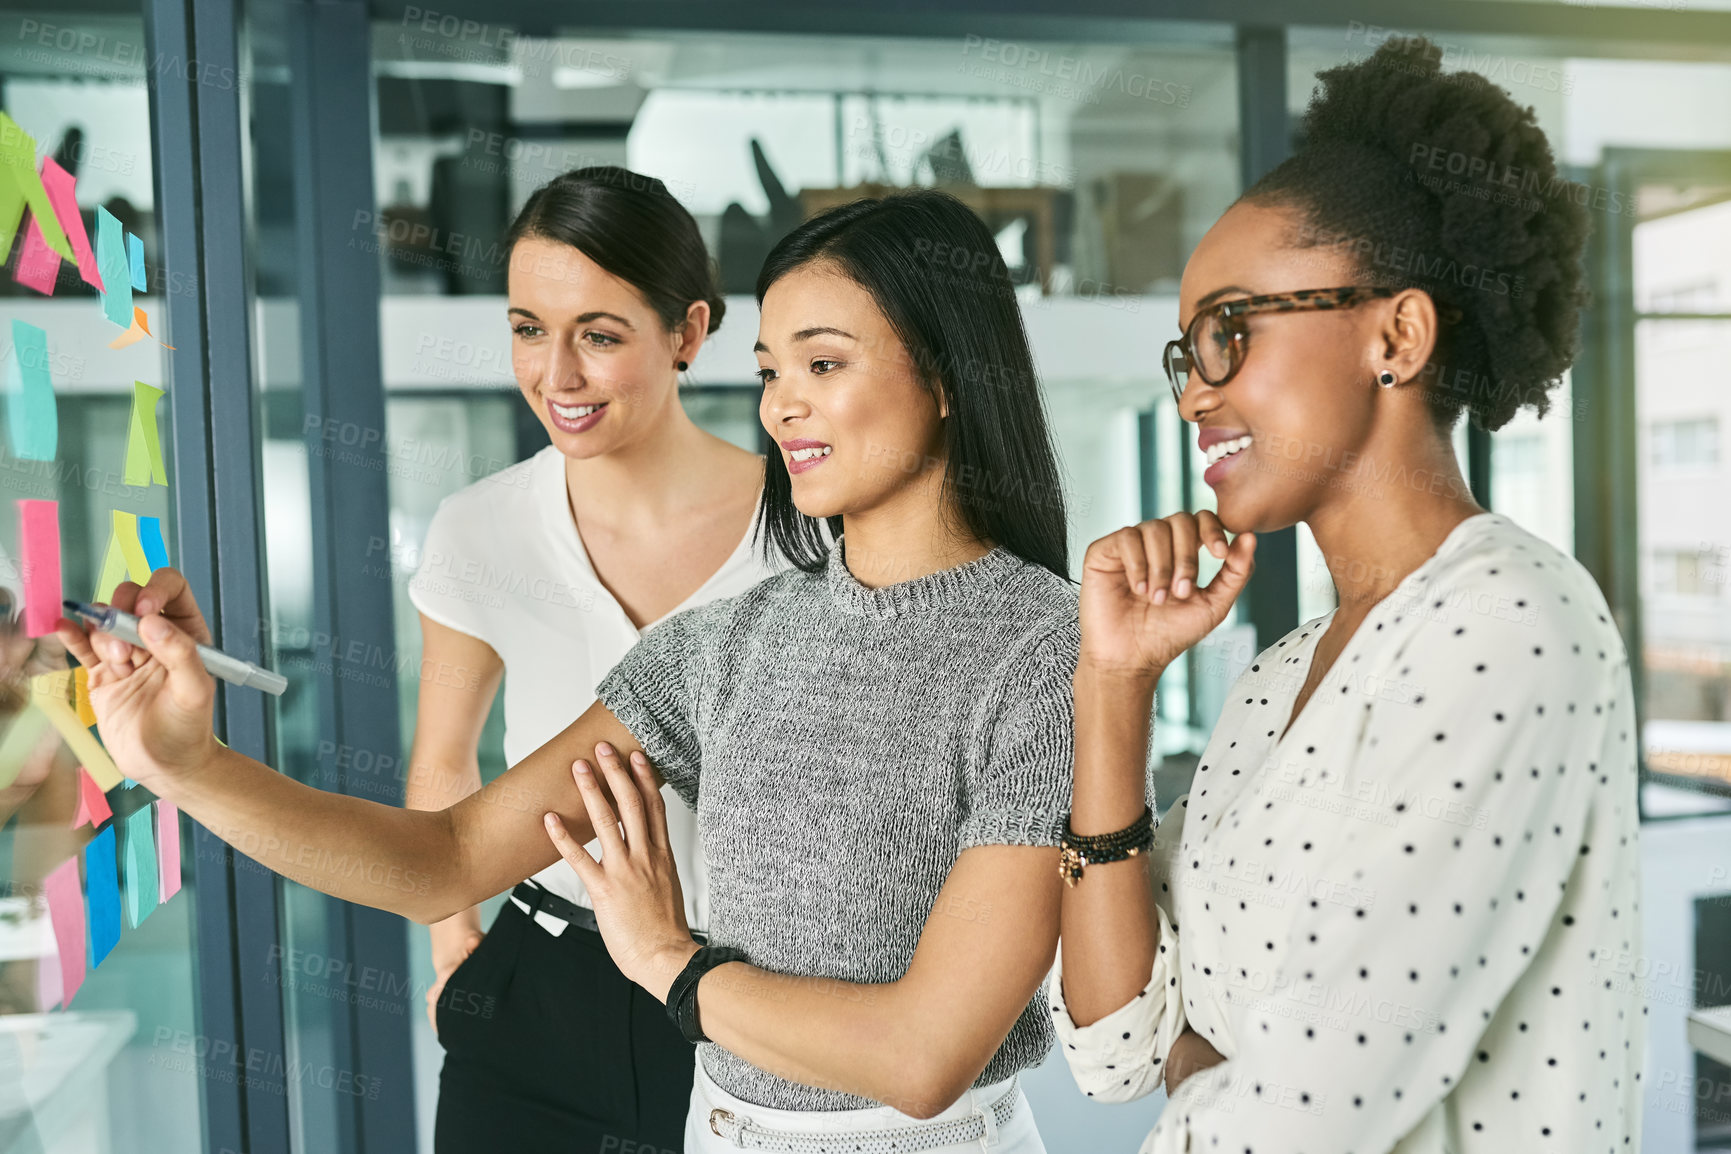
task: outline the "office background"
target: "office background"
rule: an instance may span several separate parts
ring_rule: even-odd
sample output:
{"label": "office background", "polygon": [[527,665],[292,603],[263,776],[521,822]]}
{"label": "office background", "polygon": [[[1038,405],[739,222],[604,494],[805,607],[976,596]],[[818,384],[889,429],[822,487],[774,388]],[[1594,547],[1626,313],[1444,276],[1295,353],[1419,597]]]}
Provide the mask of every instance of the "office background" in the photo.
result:
{"label": "office background", "polygon": [[[153,278],[144,299],[164,341],[113,351],[87,334],[94,297],[66,280],[49,300],[0,278],[5,310],[44,328],[57,355],[63,456],[92,464],[117,458],[135,378],[162,384],[171,558],[193,581],[223,648],[272,664],[292,679],[283,699],[224,691],[218,729],[231,745],[314,784],[383,802],[400,802],[421,666],[416,616],[403,591],[437,502],[546,443],[511,379],[500,234],[530,191],[566,168],[614,162],[661,178],[698,218],[729,297],[726,323],[694,365],[685,403],[705,428],[757,449],[753,279],[768,246],[806,215],[839,200],[909,185],[948,187],[987,218],[1015,275],[1066,471],[1074,553],[1113,527],[1210,501],[1159,368],[1185,255],[1246,184],[1287,154],[1318,71],[1364,57],[1390,32],[1424,32],[1444,44],[1447,66],[1480,72],[1532,105],[1575,185],[1532,195],[1586,197],[1595,222],[1584,350],[1550,416],[1456,438],[1477,498],[1578,556],[1600,582],[1634,657],[1641,725],[1645,943],[1605,976],[1641,985],[1650,1009],[1645,1138],[1650,1152],[1731,1149],[1731,1070],[1691,1044],[1688,1015],[1731,1003],[1731,469],[1731,9],[1696,1],[1592,6],[1543,0],[1221,1],[861,0],[851,4],[437,0],[56,0],[51,8],[0,3],[0,105],[78,177],[80,208],[108,207],[144,241]],[[187,895],[126,936],[66,1014],[39,1015],[21,994],[0,1013],[0,1151],[429,1151],[439,1060],[421,998],[432,976],[424,928],[281,881],[192,828],[186,856]],[[1254,584],[1230,622],[1166,677],[1157,729],[1164,800],[1181,793],[1228,685],[1262,642],[1333,606],[1330,578],[1303,527],[1262,541]],[[1085,1101],[1056,1054],[1026,1084],[1053,1154],[1136,1148],[1164,1097],[1115,1108]],[[74,469],[48,481],[10,457],[0,462],[10,495],[59,497],[69,588],[92,582],[109,495]],[[18,821],[0,835],[8,863],[1,932],[26,916],[33,849]],[[481,752],[485,778],[502,771],[497,710]],[[15,935],[0,938],[0,977],[31,957]],[[7,499],[1,541],[17,534]]]}

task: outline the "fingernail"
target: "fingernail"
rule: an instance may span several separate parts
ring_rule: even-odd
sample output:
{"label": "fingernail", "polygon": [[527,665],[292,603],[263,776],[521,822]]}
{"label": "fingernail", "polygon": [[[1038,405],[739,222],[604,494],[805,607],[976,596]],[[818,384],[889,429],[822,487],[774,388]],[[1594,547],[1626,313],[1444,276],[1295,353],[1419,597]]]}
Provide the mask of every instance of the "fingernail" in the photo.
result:
{"label": "fingernail", "polygon": [[140,634],[148,640],[157,641],[166,639],[170,633],[170,628],[166,620],[160,617],[151,617],[142,622],[139,628]]}
{"label": "fingernail", "polygon": [[596,747],[598,753],[604,755],[610,755],[614,753],[613,747],[608,743],[604,741],[598,743]]}
{"label": "fingernail", "polygon": [[140,617],[146,616],[154,611],[154,604],[147,598],[141,597],[135,604],[135,614]]}
{"label": "fingernail", "polygon": [[1154,604],[1161,604],[1165,601],[1167,594],[1167,590],[1163,587],[1155,590],[1152,599]]}
{"label": "fingernail", "polygon": [[580,759],[574,763],[574,769],[576,773],[585,775],[589,774],[591,770],[587,762]]}
{"label": "fingernail", "polygon": [[1187,578],[1181,578],[1176,583],[1174,589],[1175,596],[1182,598],[1188,596],[1192,588],[1192,582]]}
{"label": "fingernail", "polygon": [[647,760],[646,756],[640,749],[631,753],[631,760],[633,764],[640,767],[647,764]]}
{"label": "fingernail", "polygon": [[556,829],[559,820],[554,813],[549,812],[544,815],[544,823],[547,828],[551,830]]}

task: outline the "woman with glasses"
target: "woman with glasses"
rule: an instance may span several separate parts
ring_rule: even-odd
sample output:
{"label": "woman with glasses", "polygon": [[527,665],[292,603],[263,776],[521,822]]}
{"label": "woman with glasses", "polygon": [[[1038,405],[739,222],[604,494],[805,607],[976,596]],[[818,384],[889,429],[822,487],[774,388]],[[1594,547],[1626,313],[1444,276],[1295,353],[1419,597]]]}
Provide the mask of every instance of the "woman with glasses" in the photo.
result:
{"label": "woman with glasses", "polygon": [[[1624,1151],[1638,1143],[1643,1008],[1611,960],[1638,947],[1634,717],[1627,658],[1598,588],[1576,561],[1477,504],[1454,459],[1450,431],[1463,414],[1493,430],[1527,406],[1542,413],[1576,349],[1587,213],[1572,197],[1531,114],[1478,75],[1441,73],[1438,48],[1402,38],[1363,62],[1322,73],[1301,149],[1250,189],[1199,243],[1182,276],[1180,335],[1164,358],[1181,415],[1195,425],[1219,511],[1146,522],[1093,543],[1084,562],[1073,807],[1065,837],[1060,959],[1049,988],[1054,1025],[1079,1085],[1101,1101],[1133,1099],[1165,1082],[1171,1098],[1143,1152]],[[1308,524],[1335,580],[1339,606],[1264,648],[1233,687],[1191,784],[1154,833],[1144,770],[1152,690],[1163,668],[1225,619],[1252,563],[1255,533]],[[1210,584],[1198,585],[1201,550],[1224,564]],[[1505,180],[1537,187],[1543,198],[1497,196]]]}

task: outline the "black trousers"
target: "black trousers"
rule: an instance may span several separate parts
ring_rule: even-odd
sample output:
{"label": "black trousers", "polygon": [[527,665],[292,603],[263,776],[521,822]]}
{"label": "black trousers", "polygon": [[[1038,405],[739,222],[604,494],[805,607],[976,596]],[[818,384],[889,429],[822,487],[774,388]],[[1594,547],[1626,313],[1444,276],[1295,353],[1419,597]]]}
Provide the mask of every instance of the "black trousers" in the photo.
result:
{"label": "black trousers", "polygon": [[499,1154],[503,1150],[568,1154],[673,1154],[683,1149],[683,1131],[693,1083],[695,1048],[685,1041],[658,1000],[624,977],[611,960],[599,933],[571,924],[555,938],[512,902],[507,901],[478,948],[452,973],[436,1009],[439,1039],[445,1049],[435,1127],[436,1154]]}

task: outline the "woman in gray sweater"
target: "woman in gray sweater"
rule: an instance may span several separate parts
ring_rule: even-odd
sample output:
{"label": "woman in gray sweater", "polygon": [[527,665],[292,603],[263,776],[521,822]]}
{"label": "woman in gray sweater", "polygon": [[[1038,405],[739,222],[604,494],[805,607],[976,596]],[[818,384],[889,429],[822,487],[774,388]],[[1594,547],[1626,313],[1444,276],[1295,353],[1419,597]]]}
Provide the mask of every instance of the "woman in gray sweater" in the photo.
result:
{"label": "woman in gray sweater", "polygon": [[[486,789],[442,811],[409,811],[316,791],[219,745],[211,734],[212,683],[191,648],[209,635],[181,577],[161,569],[144,590],[123,584],[114,602],[143,615],[148,651],[63,621],[61,634],[86,665],[103,737],[121,768],[262,864],[325,892],[431,923],[559,860],[552,834],[575,849],[599,835],[609,870],[590,879],[599,922],[620,969],[670,1006],[687,1037],[704,1044],[686,1130],[686,1149],[807,1139],[801,1149],[961,1150],[986,1138],[1007,1154],[1043,1149],[1015,1075],[1042,1060],[1054,1037],[1040,987],[1054,959],[1059,913],[1058,848],[1070,794],[1077,603],[1068,575],[1058,471],[1012,286],[989,230],[954,198],[927,191],[843,206],[803,225],[777,247],[759,280],[761,421],[773,440],[761,526],[797,567],[742,594],[676,615],[652,630],[598,686],[598,703]],[[618,759],[641,747],[697,815],[712,887],[709,945],[690,936],[664,844],[655,768]]]}

